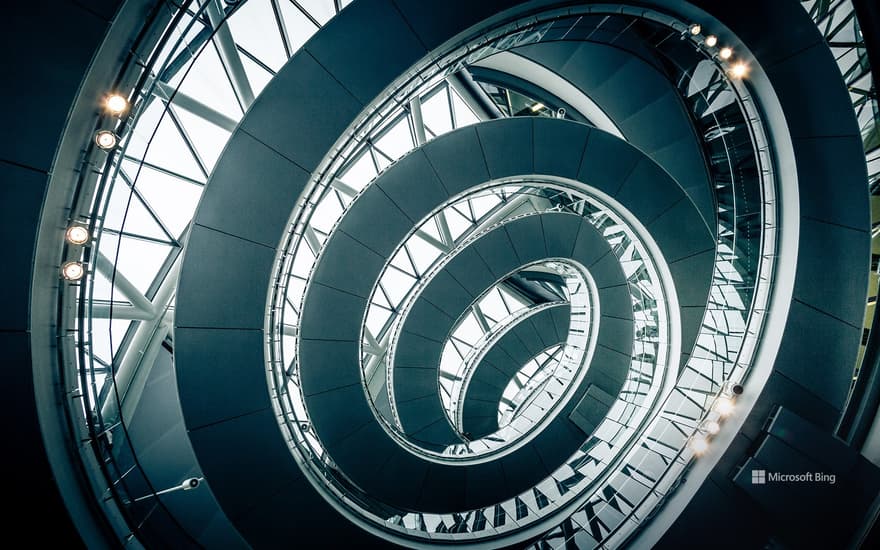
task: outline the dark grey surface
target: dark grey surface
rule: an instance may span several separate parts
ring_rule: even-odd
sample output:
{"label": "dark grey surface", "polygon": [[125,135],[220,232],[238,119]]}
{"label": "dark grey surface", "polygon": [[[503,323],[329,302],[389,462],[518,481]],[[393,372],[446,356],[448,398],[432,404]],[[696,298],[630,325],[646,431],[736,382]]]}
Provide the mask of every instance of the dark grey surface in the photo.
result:
{"label": "dark grey surface", "polygon": [[673,177],[697,207],[710,232],[714,234],[716,223],[714,194],[701,147],[684,104],[680,98],[674,83],[667,80],[655,65],[657,61],[651,53],[628,51],[629,45],[615,44],[602,44],[600,37],[594,35],[590,41],[573,43],[564,40],[530,45],[514,49],[514,53],[521,55],[555,72],[590,97],[618,127],[629,143],[638,148]]}
{"label": "dark grey surface", "polygon": [[196,224],[191,230],[185,255],[186,269],[182,269],[178,286],[175,322],[177,327],[196,328],[250,329],[259,330],[263,328],[265,321],[266,286],[258,281],[269,280],[275,252],[272,248],[228,234],[219,232]]}
{"label": "dark grey surface", "polygon": [[[199,206],[199,223],[203,226],[227,233],[274,248],[280,239],[274,228],[286,222],[290,214],[290,205],[294,203],[304,188],[309,176],[308,172],[244,132],[237,132],[232,136],[215,168],[210,184],[216,191],[206,194]],[[259,186],[261,192],[274,195],[275,201],[266,205],[253,190]],[[257,173],[252,170],[253,164],[261,167]],[[265,220],[265,223],[254,223],[255,219]],[[229,201],[234,200],[234,209]]]}

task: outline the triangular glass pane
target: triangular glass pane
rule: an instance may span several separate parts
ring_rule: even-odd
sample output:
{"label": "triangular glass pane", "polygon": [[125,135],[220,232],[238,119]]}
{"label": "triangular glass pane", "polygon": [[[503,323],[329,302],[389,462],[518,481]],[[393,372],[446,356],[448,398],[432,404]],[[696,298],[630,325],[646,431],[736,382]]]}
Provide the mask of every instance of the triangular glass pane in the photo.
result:
{"label": "triangular glass pane", "polygon": [[453,127],[450,109],[445,89],[442,89],[426,99],[422,100],[421,106],[424,123],[439,135],[451,131]]}
{"label": "triangular glass pane", "polygon": [[276,71],[280,69],[287,61],[287,57],[283,47],[279,28],[270,1],[258,1],[256,2],[244,2],[228,20],[228,24],[234,41],[252,54],[267,66]]}
{"label": "triangular glass pane", "polygon": [[454,239],[458,239],[463,234],[470,229],[473,225],[470,221],[465,218],[453,208],[447,208],[444,212],[451,233]]}
{"label": "triangular glass pane", "polygon": [[468,314],[461,322],[454,333],[455,337],[471,345],[475,345],[483,335],[483,332],[473,315],[474,314]]}
{"label": "triangular glass pane", "polygon": [[[322,25],[326,23],[331,18],[337,13],[334,4],[334,0],[297,0],[300,5],[314,18]],[[339,4],[343,7],[349,3],[348,1],[344,1]]]}
{"label": "triangular glass pane", "polygon": [[384,292],[381,283],[374,294],[373,293],[372,300],[373,304],[388,309],[393,309],[392,305],[391,305],[386,297],[386,292]]}
{"label": "triangular glass pane", "polygon": [[412,137],[409,125],[408,117],[404,116],[387,130],[381,138],[376,141],[376,146],[393,159],[398,159],[414,147],[414,141]]}
{"label": "triangular glass pane", "polygon": [[393,160],[389,156],[384,154],[381,150],[374,146],[372,149],[375,160],[376,158],[376,163],[380,171],[385,169],[391,164]]}
{"label": "triangular glass pane", "polygon": [[[175,238],[179,237],[192,219],[204,188],[145,166],[141,168],[137,183],[137,189]],[[122,166],[127,167],[136,165],[127,160]]]}
{"label": "triangular glass pane", "polygon": [[385,309],[376,307],[373,307],[369,309],[367,316],[366,325],[372,334],[380,334],[387,321],[391,316],[391,312]]}
{"label": "triangular glass pane", "polygon": [[480,196],[476,196],[470,200],[472,208],[477,219],[480,219],[501,203],[501,201],[495,194],[487,194]]}
{"label": "triangular glass pane", "polygon": [[287,293],[286,297],[288,302],[290,302],[285,304],[295,312],[299,307],[303,296],[305,292],[306,284],[304,280],[297,277],[289,277],[288,280]]}
{"label": "triangular glass pane", "polygon": [[308,277],[315,260],[315,256],[308,245],[301,244],[298,248],[294,257],[291,273],[300,277],[304,278]]}
{"label": "triangular glass pane", "polygon": [[442,253],[439,249],[430,244],[426,241],[414,235],[405,246],[409,251],[418,272],[424,274]]}
{"label": "triangular glass pane", "polygon": [[132,131],[124,137],[121,143],[124,147],[124,155],[139,159],[143,158],[149,143],[153,136],[153,132],[165,113],[165,104],[161,101],[157,99],[151,99],[149,104],[139,115],[137,124],[133,127]]}
{"label": "triangular glass pane", "polygon": [[245,55],[241,55],[241,60],[247,77],[255,96],[259,96],[262,91],[274,77],[274,75]]}
{"label": "triangular glass pane", "polygon": [[198,153],[209,174],[212,172],[231,134],[225,129],[207,120],[182,109],[174,107],[175,114],[188,135],[192,144]]}
{"label": "triangular glass pane", "polygon": [[388,295],[394,306],[397,307],[416,281],[416,279],[405,274],[395,269],[389,269],[383,274],[382,281],[382,285]]}
{"label": "triangular glass pane", "polygon": [[181,83],[179,91],[197,100],[237,121],[242,117],[243,113],[213,42],[206,45],[194,63],[188,75]]}
{"label": "triangular glass pane", "polygon": [[338,178],[356,191],[360,190],[364,187],[376,176],[377,172],[369,151],[364,150],[345,170]]}
{"label": "triangular glass pane", "polygon": [[342,208],[337,198],[332,193],[328,193],[321,200],[315,208],[309,222],[312,227],[318,230],[328,234],[343,212]]}
{"label": "triangular glass pane", "polygon": [[149,163],[185,177],[201,182],[206,181],[206,175],[199,166],[192,154],[188,144],[178,130],[170,116],[166,114],[162,119],[147,149],[144,160]]}
{"label": "triangular glass pane", "polygon": [[448,340],[451,349],[454,351],[456,356],[459,358],[459,365],[455,368],[461,368],[460,362],[470,353],[473,348],[465,342],[457,338],[453,337]]}
{"label": "triangular glass pane", "polygon": [[486,294],[480,302],[480,308],[484,315],[485,316],[496,323],[509,315],[509,314],[499,294],[499,291],[496,287]]}
{"label": "triangular glass pane", "polygon": [[401,248],[391,260],[390,264],[400,270],[413,277],[417,276],[415,268],[410,261],[407,253],[405,249]]}
{"label": "triangular glass pane", "polygon": [[522,299],[515,296],[511,293],[504,289],[500,287],[498,289],[503,298],[511,312],[515,312],[521,309],[527,305]]}
{"label": "triangular glass pane", "polygon": [[455,117],[456,127],[461,127],[476,123],[480,121],[476,115],[454,89],[450,89],[452,101]]}
{"label": "triangular glass pane", "polygon": [[[291,53],[295,54],[299,49],[317,30],[316,25],[288,0],[279,0],[278,2],[287,33]],[[332,0],[328,2],[323,2],[323,4],[330,4],[329,8],[332,12],[326,15],[327,19],[335,12],[332,6]],[[321,17],[317,17],[315,13],[311,13],[313,17],[320,22],[325,21]],[[307,2],[300,2],[304,8],[308,9]],[[319,10],[324,6],[316,6]],[[322,2],[314,2],[317,4],[322,4]]]}
{"label": "triangular glass pane", "polygon": [[110,364],[124,338],[128,329],[132,322],[131,320],[113,319],[91,319],[92,327],[91,342],[93,355]]}
{"label": "triangular glass pane", "polygon": [[108,201],[104,224],[105,228],[117,231],[123,231],[142,236],[165,241],[170,241],[169,237],[151,214],[137,195],[125,183],[119,176],[114,182]]}
{"label": "triangular glass pane", "polygon": [[115,264],[117,270],[125,276],[142,294],[146,294],[150,286],[173,248],[172,246],[165,245],[122,236],[120,240],[118,257]]}
{"label": "triangular glass pane", "polygon": [[425,233],[436,239],[438,241],[442,242],[441,234],[437,225],[436,217],[430,220],[422,225],[419,229]]}

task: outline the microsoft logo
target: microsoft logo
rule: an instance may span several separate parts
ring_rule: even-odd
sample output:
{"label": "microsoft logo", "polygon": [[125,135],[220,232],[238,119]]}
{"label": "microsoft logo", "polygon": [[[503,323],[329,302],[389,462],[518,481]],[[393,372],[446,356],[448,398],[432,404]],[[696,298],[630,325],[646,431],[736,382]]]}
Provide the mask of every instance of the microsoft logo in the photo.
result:
{"label": "microsoft logo", "polygon": [[766,470],[752,470],[752,476],[751,478],[752,484],[766,484]]}

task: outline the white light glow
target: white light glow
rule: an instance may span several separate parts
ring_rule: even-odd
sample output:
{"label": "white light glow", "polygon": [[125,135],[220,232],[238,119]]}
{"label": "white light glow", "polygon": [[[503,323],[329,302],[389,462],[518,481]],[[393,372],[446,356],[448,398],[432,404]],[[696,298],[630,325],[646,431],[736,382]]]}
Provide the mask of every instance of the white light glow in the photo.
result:
{"label": "white light glow", "polygon": [[95,142],[99,148],[106,150],[113,149],[117,144],[117,139],[116,135],[112,132],[107,130],[103,130],[95,133]]}
{"label": "white light glow", "polygon": [[127,110],[129,105],[127,99],[121,95],[117,94],[110,94],[105,101],[105,107],[108,113],[117,116],[122,114]]}
{"label": "white light glow", "polygon": [[78,281],[84,276],[85,272],[83,264],[73,261],[63,264],[62,269],[62,275],[64,279],[71,281]]}
{"label": "white light glow", "polygon": [[734,408],[734,403],[732,399],[726,397],[722,397],[717,400],[713,406],[713,410],[723,417],[727,417],[733,412]]}
{"label": "white light glow", "polygon": [[749,74],[749,69],[748,64],[741,62],[735,64],[730,68],[729,73],[732,78],[739,79],[745,78]]}
{"label": "white light glow", "polygon": [[90,236],[88,231],[85,227],[78,225],[73,225],[66,230],[65,237],[68,243],[76,245],[82,245],[89,241]]}
{"label": "white light glow", "polygon": [[709,446],[709,442],[706,436],[698,435],[692,438],[689,445],[694,454],[698,455],[702,455],[708,450]]}

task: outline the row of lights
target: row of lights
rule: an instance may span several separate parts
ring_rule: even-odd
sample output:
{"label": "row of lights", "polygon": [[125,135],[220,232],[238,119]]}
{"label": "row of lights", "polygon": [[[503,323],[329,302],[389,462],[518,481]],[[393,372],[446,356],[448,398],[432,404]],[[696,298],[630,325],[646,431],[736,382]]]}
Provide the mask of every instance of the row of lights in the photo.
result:
{"label": "row of lights", "polygon": [[712,405],[710,413],[690,439],[688,445],[691,451],[698,456],[703,454],[708,451],[711,438],[719,433],[721,428],[721,422],[732,414],[735,409],[735,397],[743,393],[743,385],[728,383],[722,387],[722,391]]}
{"label": "row of lights", "polygon": [[[114,93],[107,96],[104,101],[104,109],[107,114],[116,117],[120,117],[128,111],[129,107],[129,102],[124,96]],[[95,135],[94,140],[96,145],[103,150],[110,150],[116,147],[118,143],[118,137],[112,130],[99,130]]]}
{"label": "row of lights", "polygon": [[[119,118],[129,111],[129,101],[123,96],[117,93],[111,93],[104,98],[103,107],[105,114]],[[69,226],[65,232],[65,239],[68,244],[75,246],[83,246],[91,240],[90,231],[84,226],[76,223]],[[61,267],[61,277],[68,281],[79,281],[86,273],[85,265],[79,261],[67,261]],[[101,150],[111,150],[118,145],[118,136],[111,130],[98,130],[94,136],[94,142]]]}
{"label": "row of lights", "polygon": [[[690,438],[689,447],[694,454],[698,456],[708,451],[711,438],[720,432],[722,421],[733,413],[735,408],[735,398],[743,392],[743,387],[739,384],[731,384],[727,383],[712,406],[710,414],[700,425],[695,434]],[[748,65],[741,60],[729,66],[728,73],[732,78],[741,79],[747,76],[749,71]],[[717,56],[723,61],[728,62],[734,57],[734,49],[728,45],[718,49]],[[710,34],[703,39],[703,44],[708,48],[717,48],[719,40],[716,35]],[[701,24],[693,23],[688,28],[688,33],[693,37],[699,37],[703,30]]]}
{"label": "row of lights", "polygon": [[[78,224],[72,224],[65,232],[65,241],[71,245],[78,246],[84,245],[90,241],[90,234],[87,228]],[[63,264],[61,268],[61,274],[64,279],[70,281],[79,281],[85,274],[85,267],[83,263],[78,261],[68,261]]]}
{"label": "row of lights", "polygon": [[[745,78],[748,75],[749,67],[743,60],[732,64],[729,68],[728,73],[732,78],[739,79]],[[728,62],[733,58],[734,52],[733,47],[725,46],[718,50],[718,57],[723,61]],[[703,40],[703,44],[709,48],[715,48],[718,44],[719,38],[715,35],[709,34]],[[688,33],[693,37],[700,36],[703,30],[701,25],[697,23],[693,23],[688,28]]]}

